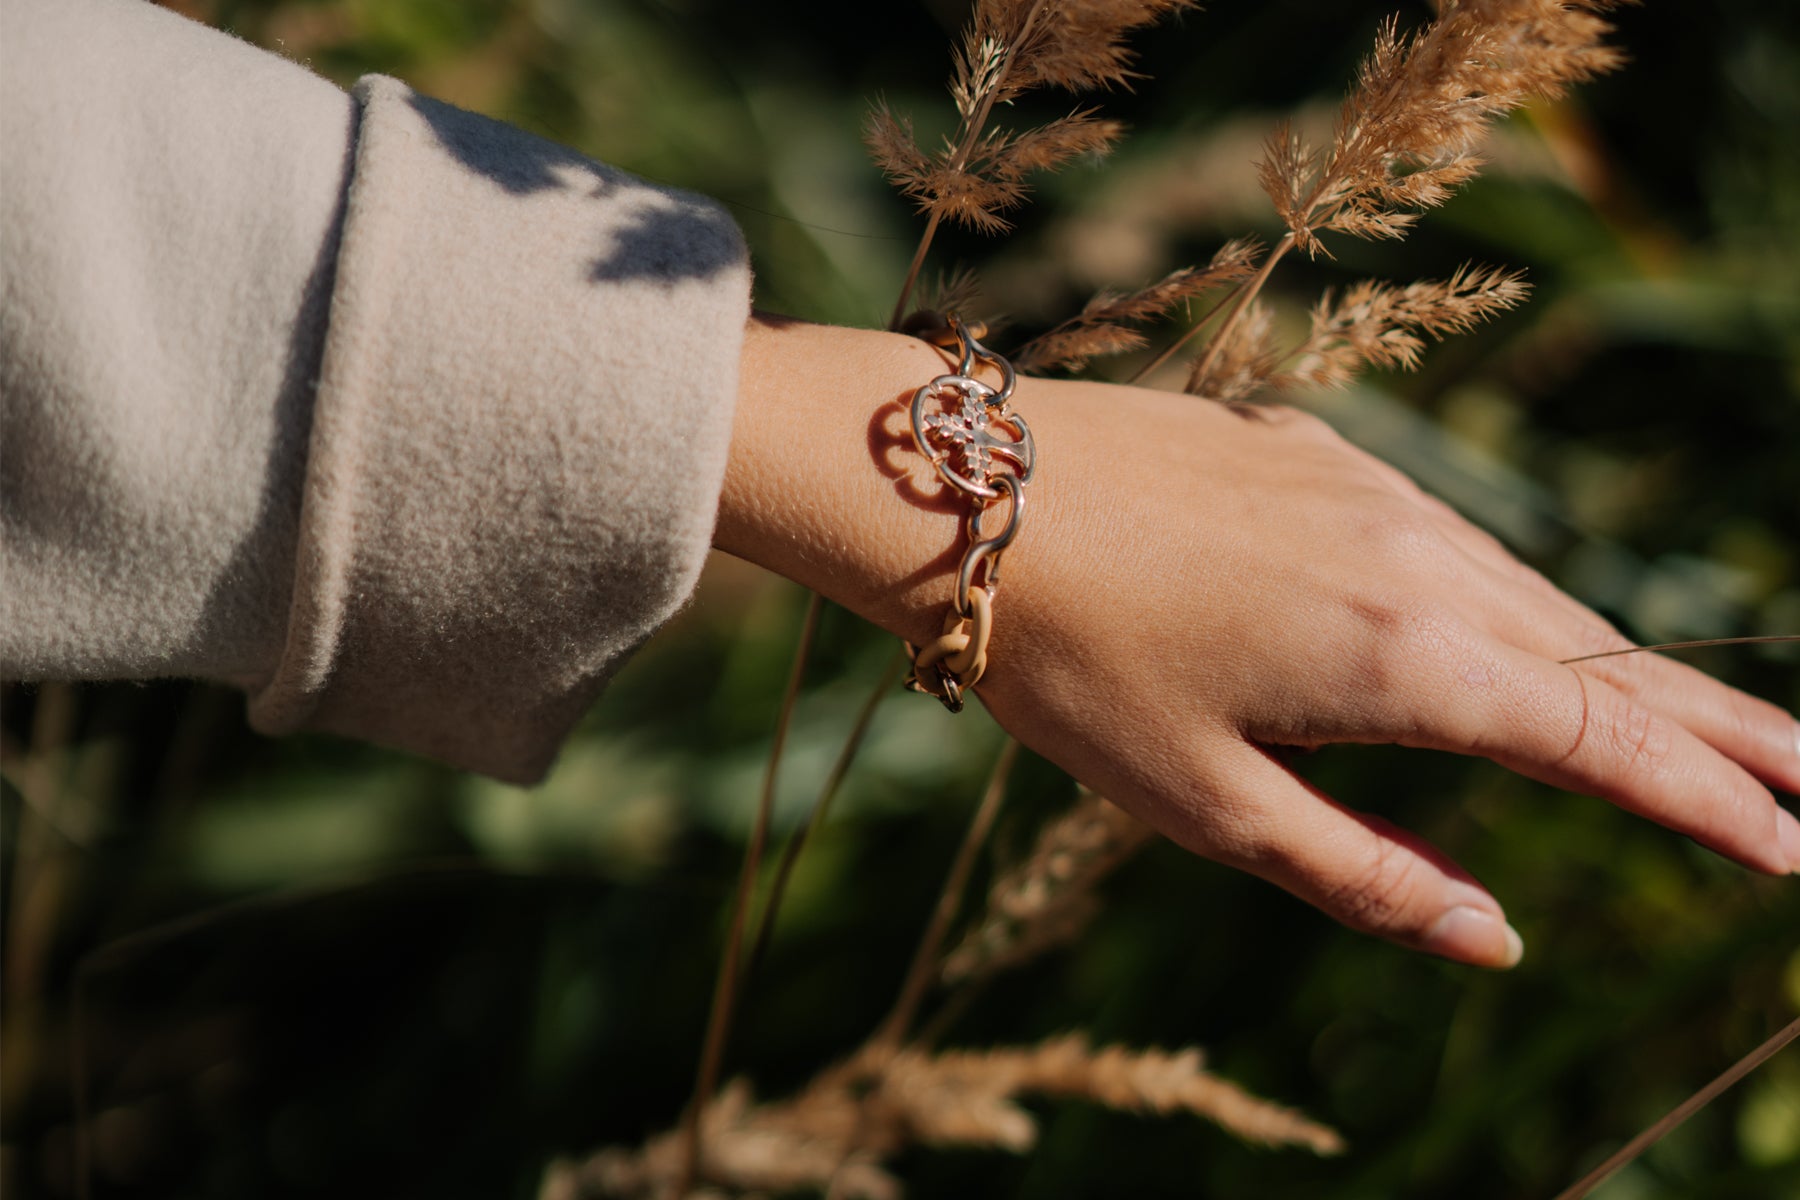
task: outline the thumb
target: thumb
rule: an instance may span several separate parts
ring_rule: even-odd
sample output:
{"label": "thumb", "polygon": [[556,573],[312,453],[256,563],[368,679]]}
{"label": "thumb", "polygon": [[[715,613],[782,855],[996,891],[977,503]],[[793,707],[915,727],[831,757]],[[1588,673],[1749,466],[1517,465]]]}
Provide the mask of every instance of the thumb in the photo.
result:
{"label": "thumb", "polygon": [[[1422,838],[1382,818],[1350,810],[1289,771],[1265,751],[1246,743],[1221,772],[1226,786],[1243,799],[1245,809],[1263,814],[1247,835],[1220,842],[1217,831],[1190,848],[1273,882],[1352,928],[1455,961],[1502,969],[1516,964],[1524,952],[1521,938],[1507,923],[1499,903],[1460,866]],[[1170,831],[1178,842],[1185,841],[1179,829]]]}

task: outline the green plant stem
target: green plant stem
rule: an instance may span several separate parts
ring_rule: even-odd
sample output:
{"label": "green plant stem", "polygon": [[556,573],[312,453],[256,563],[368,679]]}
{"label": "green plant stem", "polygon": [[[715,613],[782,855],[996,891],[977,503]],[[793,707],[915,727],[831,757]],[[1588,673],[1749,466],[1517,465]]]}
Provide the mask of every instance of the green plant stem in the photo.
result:
{"label": "green plant stem", "polygon": [[1796,1019],[1670,1112],[1573,1185],[1558,1195],[1554,1200],[1580,1200],[1711,1101],[1756,1069],[1800,1036],[1800,1019]]}
{"label": "green plant stem", "polygon": [[1018,741],[1008,738],[990,775],[985,793],[974,814],[908,970],[892,1011],[871,1039],[871,1046],[892,1049],[901,1045],[926,994],[937,974],[937,960],[945,935],[958,910],[978,855],[994,823],[1020,748]]}
{"label": "green plant stem", "polygon": [[765,953],[792,873],[812,833],[824,823],[831,805],[847,775],[881,703],[892,692],[906,661],[904,651],[896,647],[874,688],[866,699],[804,823],[787,842],[761,913],[757,932],[743,977],[746,988],[758,969]]}
{"label": "green plant stem", "polygon": [[682,1123],[682,1164],[673,1195],[684,1198],[698,1178],[701,1154],[700,1116],[717,1086],[739,994],[738,979],[747,914],[771,825],[776,780],[789,726],[823,608],[823,599],[811,592],[773,736],[755,818],[733,900],[694,1091]]}

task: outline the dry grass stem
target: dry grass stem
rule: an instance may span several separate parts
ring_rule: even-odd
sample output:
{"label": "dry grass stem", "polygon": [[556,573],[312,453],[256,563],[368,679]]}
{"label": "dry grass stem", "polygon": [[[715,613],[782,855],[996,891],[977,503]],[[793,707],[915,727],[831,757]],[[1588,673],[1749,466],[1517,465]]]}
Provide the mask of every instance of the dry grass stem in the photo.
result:
{"label": "dry grass stem", "polygon": [[981,846],[985,843],[996,818],[1021,745],[1011,737],[1005,743],[943,887],[933,913],[900,988],[894,1007],[870,1041],[873,1045],[891,1047],[900,1045],[911,1029],[919,1007],[938,973],[937,965],[944,938],[960,906]]}
{"label": "dry grass stem", "polygon": [[[724,1196],[760,1191],[782,1193],[800,1189],[822,1190],[836,1174],[841,1194],[860,1200],[898,1200],[903,1191],[898,1181],[875,1163],[876,1153],[847,1154],[857,1117],[852,1075],[840,1066],[821,1074],[804,1092],[785,1102],[755,1106],[748,1082],[736,1079],[707,1104],[699,1120],[703,1150],[696,1182],[722,1187]],[[558,1163],[547,1175],[539,1200],[584,1200],[591,1197],[639,1197],[647,1200],[690,1199],[702,1193],[677,1187],[682,1151],[677,1133],[658,1134],[635,1151],[618,1146],[602,1150],[578,1163]]]}
{"label": "dry grass stem", "polygon": [[702,1139],[700,1125],[702,1104],[716,1089],[741,992],[739,980],[750,903],[772,821],[775,787],[789,726],[823,610],[823,599],[811,592],[767,758],[755,821],[739,874],[696,1075],[696,1086],[679,1133],[680,1174],[675,1193],[684,1195],[698,1170]]}
{"label": "dry grass stem", "polygon": [[991,234],[1010,228],[1004,214],[1025,200],[1030,174],[1058,168],[1074,157],[1107,152],[1123,128],[1087,108],[1037,127],[1016,131],[991,130],[988,123],[996,104],[1009,104],[1033,87],[1052,86],[1074,91],[1128,84],[1130,55],[1123,45],[1126,35],[1170,12],[1191,6],[1194,0],[978,0],[956,56],[949,89],[958,113],[957,129],[934,150],[921,148],[909,119],[894,114],[883,101],[872,107],[864,135],[873,157],[891,183],[915,202],[928,218],[888,327],[897,329],[939,223],[948,220]]}
{"label": "dry grass stem", "polygon": [[[1201,1052],[1092,1048],[1082,1034],[1068,1034],[1032,1046],[939,1052],[865,1050],[855,1058],[822,1071],[803,1091],[788,1100],[755,1105],[746,1082],[734,1081],[707,1105],[699,1121],[704,1141],[699,1180],[732,1193],[827,1187],[835,1174],[839,1195],[884,1200],[900,1195],[899,1184],[881,1164],[912,1145],[960,1146],[1024,1152],[1037,1142],[1037,1120],[1017,1102],[1027,1096],[1081,1100],[1126,1112],[1161,1115],[1187,1113],[1211,1121],[1240,1139],[1260,1145],[1298,1147],[1323,1155],[1340,1153],[1345,1145],[1339,1134],[1286,1107],[1261,1099],[1205,1070]],[[667,1197],[679,1166],[679,1150],[673,1134],[662,1134],[635,1150],[608,1148],[579,1163],[560,1163],[546,1180],[541,1200],[584,1200],[588,1197]]]}
{"label": "dry grass stem", "polygon": [[1074,91],[1124,85],[1135,77],[1130,70],[1131,57],[1123,42],[1130,33],[1179,10],[1194,7],[1194,0],[978,0],[959,63],[957,82],[974,76],[967,68],[979,65],[989,44],[1011,48],[1014,58],[1011,71],[996,89],[996,102],[1007,103],[1034,86],[1047,85]]}
{"label": "dry grass stem", "polygon": [[1264,387],[1275,373],[1283,356],[1273,346],[1273,315],[1261,300],[1252,300],[1235,314],[1237,318],[1216,335],[1207,353],[1194,363],[1185,386],[1187,392],[1227,404],[1245,400]]}
{"label": "dry grass stem", "polygon": [[1159,318],[1193,298],[1242,281],[1254,274],[1260,247],[1253,239],[1235,239],[1222,247],[1205,267],[1183,267],[1141,290],[1129,293],[1102,292],[1092,298],[1080,313],[1016,350],[1013,365],[1024,371],[1042,372],[1052,370],[1079,371],[1093,358],[1115,354],[1141,347],[1147,341],[1141,331],[1132,327]]}
{"label": "dry grass stem", "polygon": [[[981,280],[972,269],[961,268],[941,275],[919,289],[919,307],[938,313],[965,313],[974,311],[981,297]],[[989,314],[987,323],[990,336],[995,324],[993,315]]]}
{"label": "dry grass stem", "polygon": [[[1338,1154],[1346,1147],[1340,1135],[1284,1107],[1259,1098],[1205,1071],[1201,1051],[1191,1048],[1173,1053],[1117,1047],[1091,1048],[1084,1035],[1077,1033],[1052,1038],[1034,1047],[945,1052],[934,1056],[900,1055],[887,1069],[878,1094],[901,1103],[916,1098],[924,1102],[908,1116],[941,1131],[950,1096],[959,1096],[965,1111],[988,1112],[1022,1094],[1084,1100],[1122,1111],[1166,1115],[1182,1111],[1208,1119],[1243,1140],[1270,1146],[1299,1146],[1320,1154]],[[944,1140],[997,1145],[1003,1127],[1021,1150],[1031,1145],[1019,1132],[1034,1125],[1004,1127],[991,1116],[992,1134],[967,1138],[955,1134]],[[1030,1116],[1014,1108],[1019,1117],[1029,1124]]]}
{"label": "dry grass stem", "polygon": [[[1254,301],[1277,261],[1295,247],[1315,255],[1325,250],[1317,235],[1328,230],[1364,238],[1403,238],[1421,211],[1441,204],[1480,169],[1479,147],[1494,120],[1536,99],[1557,99],[1570,87],[1619,66],[1623,56],[1603,41],[1612,27],[1600,14],[1630,0],[1440,0],[1437,18],[1411,34],[1402,33],[1395,19],[1384,24],[1338,114],[1330,147],[1313,148],[1285,122],[1270,135],[1258,166],[1259,181],[1288,230],[1271,250],[1257,276],[1246,283],[1190,375],[1189,390],[1200,394],[1247,393],[1258,387],[1256,339],[1239,328],[1258,319]],[[1316,368],[1329,375],[1334,364],[1322,355]]]}
{"label": "dry grass stem", "polygon": [[741,981],[740,990],[747,988],[756,974],[767,951],[792,874],[813,833],[824,823],[837,794],[846,779],[881,703],[892,692],[907,662],[903,650],[896,647],[882,673],[864,702],[805,820],[785,845],[763,906]]}
{"label": "dry grass stem", "polygon": [[1408,35],[1392,19],[1383,25],[1338,116],[1330,147],[1313,150],[1285,124],[1269,138],[1259,170],[1263,186],[1299,248],[1317,254],[1319,231],[1331,230],[1365,238],[1402,237],[1420,210],[1439,205],[1481,168],[1477,149],[1493,119],[1537,99],[1559,98],[1572,85],[1618,67],[1622,55],[1602,41],[1613,27],[1598,14],[1618,5],[1618,0],[1442,0],[1436,20]]}
{"label": "dry grass stem", "polygon": [[1156,836],[1148,826],[1095,794],[1084,792],[1075,805],[1043,826],[1029,855],[998,877],[990,888],[985,911],[942,964],[941,977],[947,984],[982,977],[1023,962],[1078,935],[1098,906],[1093,889],[1108,875]]}
{"label": "dry grass stem", "polygon": [[1601,652],[1558,661],[1560,665],[1568,665],[1597,659],[1642,653],[1651,653],[1735,645],[1768,645],[1800,642],[1800,634],[1762,635],[1691,640],[1629,647],[1624,649]]}
{"label": "dry grass stem", "polygon": [[1793,1042],[1800,1039],[1800,1019],[1796,1019],[1699,1090],[1566,1190],[1558,1194],[1555,1200],[1581,1200],[1681,1124]]}
{"label": "dry grass stem", "polygon": [[892,183],[927,214],[991,234],[1005,233],[1011,226],[1002,214],[1020,205],[1028,194],[1027,177],[1035,171],[1054,169],[1080,153],[1104,153],[1122,131],[1120,123],[1096,117],[1092,110],[1081,110],[1041,127],[1016,134],[990,133],[971,142],[964,153],[951,146],[934,155],[923,152],[915,142],[910,122],[896,116],[883,104],[878,104],[869,117],[866,136],[875,160]]}

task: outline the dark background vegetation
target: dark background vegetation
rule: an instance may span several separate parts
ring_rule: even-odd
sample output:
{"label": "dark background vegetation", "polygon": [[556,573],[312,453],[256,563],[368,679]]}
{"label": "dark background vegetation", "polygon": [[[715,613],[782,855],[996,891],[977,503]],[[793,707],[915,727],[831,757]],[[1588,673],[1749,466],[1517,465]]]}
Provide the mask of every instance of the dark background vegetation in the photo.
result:
{"label": "dark background vegetation", "polygon": [[[246,731],[238,697],[186,683],[6,689],[2,1187],[11,1198],[71,1196],[83,1171],[95,1197],[532,1197],[547,1160],[666,1128],[689,1087],[722,920],[803,599],[794,587],[722,560],[694,604],[617,679],[542,790],[524,793],[411,758],[323,737],[268,741]],[[1337,796],[1424,832],[1468,864],[1504,902],[1530,947],[1522,967],[1501,975],[1448,966],[1345,932],[1270,887],[1161,847],[1110,883],[1105,913],[1080,945],[1003,980],[951,1033],[953,1043],[1025,1042],[1076,1026],[1127,1044],[1203,1044],[1223,1074],[1342,1128],[1352,1153],[1333,1162],[1248,1149],[1193,1119],[1141,1120],[1080,1105],[1046,1107],[1035,1153],[916,1153],[899,1164],[916,1196],[1547,1197],[1789,1019],[1800,1005],[1800,883],[1755,878],[1661,829],[1475,762],[1378,748],[1317,754],[1306,768]],[[1631,68],[1504,128],[1491,172],[1399,246],[1336,242],[1337,263],[1283,265],[1274,293],[1296,314],[1320,286],[1361,276],[1441,276],[1468,259],[1528,267],[1538,292],[1526,309],[1434,353],[1423,369],[1316,402],[1342,428],[1419,475],[1576,593],[1647,640],[1800,631],[1800,30],[1794,7],[1750,0],[1657,0],[1619,14]],[[726,199],[755,247],[761,306],[817,319],[874,325],[885,317],[919,224],[865,163],[857,138],[864,100],[881,92],[929,131],[948,118],[940,86],[963,4],[737,0],[193,1],[183,7],[342,81],[379,70],[647,175]],[[1136,284],[1272,221],[1250,182],[1256,139],[1279,111],[1329,112],[1388,3],[1222,0],[1142,40],[1144,81],[1106,104],[1137,130],[1113,163],[1048,180],[1010,241],[946,238],[937,262],[977,265],[1017,335],[1069,313],[1097,284]],[[980,712],[952,720],[927,700],[894,697],[830,825],[807,853],[729,1063],[775,1095],[858,1041],[886,1007],[1000,735]],[[1781,1055],[1598,1193],[1607,1200],[1800,1196],[1800,1053]],[[833,610],[802,701],[779,811],[791,827],[891,645]],[[1694,654],[1710,670],[1793,710],[1800,702],[1800,656],[1787,647]],[[1052,768],[1025,761],[998,839],[1012,850],[1073,790]]]}

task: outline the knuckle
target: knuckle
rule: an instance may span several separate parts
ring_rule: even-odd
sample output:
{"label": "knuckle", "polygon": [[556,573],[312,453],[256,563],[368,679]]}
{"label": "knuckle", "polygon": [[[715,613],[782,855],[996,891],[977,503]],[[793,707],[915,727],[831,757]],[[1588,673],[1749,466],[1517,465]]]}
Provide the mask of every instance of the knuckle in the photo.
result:
{"label": "knuckle", "polygon": [[1607,748],[1621,775],[1627,779],[1642,779],[1658,775],[1668,765],[1674,746],[1673,730],[1668,722],[1646,707],[1624,702],[1604,725]]}
{"label": "knuckle", "polygon": [[1351,596],[1346,603],[1352,625],[1349,644],[1357,649],[1340,660],[1351,674],[1348,682],[1361,694],[1388,695],[1409,691],[1429,677],[1434,668],[1448,657],[1449,647],[1460,640],[1455,617],[1436,601],[1394,590]]}
{"label": "knuckle", "polygon": [[1478,735],[1482,706],[1469,691],[1484,691],[1492,686],[1486,655],[1473,631],[1449,605],[1434,599],[1392,592],[1358,598],[1352,602],[1356,652],[1342,656],[1343,672],[1338,678],[1340,694],[1356,708],[1360,732],[1409,745],[1448,740],[1460,745]]}
{"label": "knuckle", "polygon": [[1381,511],[1369,519],[1363,530],[1364,551],[1378,568],[1409,574],[1439,574],[1449,546],[1437,523],[1415,506],[1397,502],[1381,506]]}
{"label": "knuckle", "polygon": [[1418,860],[1396,843],[1377,837],[1360,870],[1326,888],[1323,905],[1341,920],[1357,929],[1388,931],[1399,929],[1415,908],[1421,885]]}
{"label": "knuckle", "polygon": [[1389,591],[1356,597],[1349,606],[1363,629],[1372,657],[1408,673],[1431,669],[1431,665],[1452,657],[1465,646],[1468,637],[1463,623],[1445,602],[1411,593]]}

